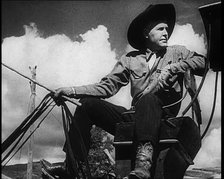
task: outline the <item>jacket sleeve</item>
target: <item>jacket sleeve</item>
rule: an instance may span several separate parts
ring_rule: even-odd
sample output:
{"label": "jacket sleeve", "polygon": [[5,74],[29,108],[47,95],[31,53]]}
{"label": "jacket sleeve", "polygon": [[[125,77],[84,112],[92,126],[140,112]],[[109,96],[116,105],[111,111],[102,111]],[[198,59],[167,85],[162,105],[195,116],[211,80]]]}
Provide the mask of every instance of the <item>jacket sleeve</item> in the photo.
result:
{"label": "jacket sleeve", "polygon": [[75,97],[80,98],[86,96],[94,96],[104,98],[108,98],[114,95],[118,92],[121,87],[126,85],[129,83],[129,79],[130,75],[128,67],[128,57],[124,56],[122,56],[120,60],[116,63],[112,71],[107,75],[103,78],[101,80],[99,83],[92,84],[88,85],[78,86],[73,87],[75,92]]}
{"label": "jacket sleeve", "polygon": [[193,73],[193,74],[201,76],[203,75],[205,68],[205,57],[195,52],[193,52],[187,49],[183,46],[178,46],[177,50],[176,48],[178,55],[179,53],[179,61],[170,65],[171,70],[174,74],[179,73],[185,73],[189,68]]}

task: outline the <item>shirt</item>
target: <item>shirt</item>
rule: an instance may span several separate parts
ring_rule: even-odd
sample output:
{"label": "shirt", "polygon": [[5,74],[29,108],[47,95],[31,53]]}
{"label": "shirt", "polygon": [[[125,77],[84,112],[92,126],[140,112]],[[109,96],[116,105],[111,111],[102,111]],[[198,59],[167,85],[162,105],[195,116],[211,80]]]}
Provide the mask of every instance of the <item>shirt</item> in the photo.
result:
{"label": "shirt", "polygon": [[[126,86],[129,82],[131,86],[131,96],[134,98],[145,90],[150,84],[154,79],[158,77],[158,71],[165,67],[166,65],[171,64],[175,64],[175,66],[171,69],[174,75],[178,73],[178,77],[172,86],[168,89],[164,89],[158,92],[157,94],[164,103],[164,104],[168,104],[177,100],[181,98],[183,90],[183,74],[190,68],[194,74],[198,75],[202,75],[204,71],[205,65],[205,57],[195,52],[189,51],[186,47],[178,45],[169,46],[165,49],[157,52],[156,55],[156,61],[151,70],[148,66],[148,58],[153,51],[148,50],[144,51],[133,51],[123,56],[118,60],[113,69],[109,74],[102,78],[100,82],[94,84],[79,86],[74,87],[75,91],[75,96],[78,98],[85,96],[96,96],[102,98],[108,98],[116,94],[122,86]],[[157,65],[155,65],[157,61]]]}
{"label": "shirt", "polygon": [[157,57],[156,59],[156,54],[155,53],[151,53],[152,55],[151,54],[148,62],[149,69],[151,70],[156,61]]}

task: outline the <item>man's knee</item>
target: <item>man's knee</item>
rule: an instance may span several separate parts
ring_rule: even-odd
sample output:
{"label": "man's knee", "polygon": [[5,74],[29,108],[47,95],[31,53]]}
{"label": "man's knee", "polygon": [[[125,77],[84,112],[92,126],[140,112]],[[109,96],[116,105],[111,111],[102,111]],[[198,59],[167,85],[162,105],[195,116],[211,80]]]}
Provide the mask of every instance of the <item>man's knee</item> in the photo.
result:
{"label": "man's knee", "polygon": [[87,110],[93,109],[95,107],[99,105],[101,100],[99,98],[93,97],[87,97],[80,99],[81,106],[78,108],[83,108]]}

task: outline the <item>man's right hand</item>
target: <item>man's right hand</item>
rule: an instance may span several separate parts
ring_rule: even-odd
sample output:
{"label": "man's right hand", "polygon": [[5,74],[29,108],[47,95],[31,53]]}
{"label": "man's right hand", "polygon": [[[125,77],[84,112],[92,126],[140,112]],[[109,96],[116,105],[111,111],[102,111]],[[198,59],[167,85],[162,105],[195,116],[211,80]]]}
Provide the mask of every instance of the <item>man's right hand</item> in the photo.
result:
{"label": "man's right hand", "polygon": [[55,90],[55,92],[54,97],[57,98],[63,95],[69,97],[74,97],[75,95],[75,91],[73,87],[61,87],[63,88],[59,88]]}
{"label": "man's right hand", "polygon": [[59,106],[61,105],[61,96],[74,97],[75,97],[75,91],[73,87],[63,87],[56,89],[53,95],[53,98],[56,104]]}

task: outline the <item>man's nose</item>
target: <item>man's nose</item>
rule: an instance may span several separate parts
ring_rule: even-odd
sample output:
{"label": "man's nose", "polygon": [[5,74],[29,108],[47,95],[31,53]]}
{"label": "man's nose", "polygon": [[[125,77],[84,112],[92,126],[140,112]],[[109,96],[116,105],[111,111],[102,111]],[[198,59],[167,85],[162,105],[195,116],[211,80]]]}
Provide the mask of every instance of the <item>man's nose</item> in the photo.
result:
{"label": "man's nose", "polygon": [[163,32],[163,36],[166,36],[164,37],[168,38],[168,34],[167,29],[164,29]]}

